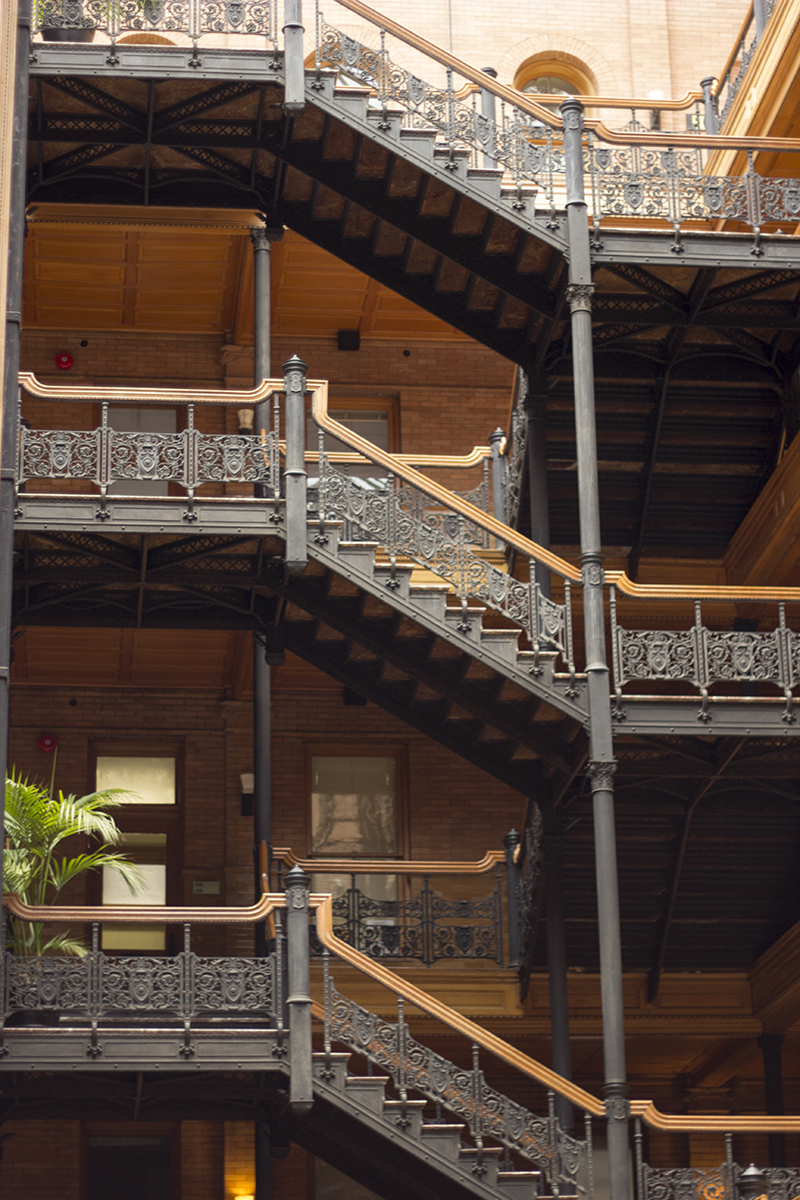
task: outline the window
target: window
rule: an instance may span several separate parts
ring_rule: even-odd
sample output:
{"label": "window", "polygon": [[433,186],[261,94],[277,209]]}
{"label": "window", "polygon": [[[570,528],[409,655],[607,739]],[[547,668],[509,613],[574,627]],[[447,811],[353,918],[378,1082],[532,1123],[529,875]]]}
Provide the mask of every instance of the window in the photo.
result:
{"label": "window", "polygon": [[[114,810],[115,819],[122,833],[121,849],[140,867],[144,880],[143,887],[133,895],[117,870],[106,868],[99,879],[95,900],[105,905],[175,905],[182,901],[181,849],[182,845],[182,746],[177,743],[98,743],[94,744],[90,789],[95,790],[120,789],[132,794],[121,807]],[[172,946],[166,925],[114,923],[102,926],[102,946],[104,950],[143,954],[163,952]]]}
{"label": "window", "polygon": [[86,1200],[106,1200],[109,1196],[117,1200],[172,1200],[180,1193],[178,1130],[174,1125],[135,1123],[92,1123],[85,1125]]}
{"label": "window", "polygon": [[[312,858],[402,858],[405,851],[403,790],[404,760],[397,750],[375,746],[375,752],[353,754],[339,748],[310,754],[310,850]],[[353,887],[370,901],[392,901],[398,899],[398,876],[357,873],[315,873],[312,880],[312,890],[332,893],[335,901]],[[378,915],[364,918],[363,926],[396,924],[395,917]]]}
{"label": "window", "polygon": [[569,54],[556,54],[550,51],[532,56],[517,69],[513,85],[523,93],[534,95],[564,96],[569,95],[593,95],[598,93],[595,79],[588,69],[580,60]]}
{"label": "window", "polygon": [[[332,400],[329,409],[329,416],[379,448],[391,452],[399,451],[398,408],[396,401],[371,398],[363,400]],[[349,464],[347,469],[350,476],[368,481],[382,480],[386,474],[381,468],[371,464]],[[329,433],[323,432],[323,448],[328,454],[353,453],[349,446]],[[308,450],[315,454],[319,445],[319,428],[309,415],[306,434]],[[315,474],[312,466],[309,474]]]}

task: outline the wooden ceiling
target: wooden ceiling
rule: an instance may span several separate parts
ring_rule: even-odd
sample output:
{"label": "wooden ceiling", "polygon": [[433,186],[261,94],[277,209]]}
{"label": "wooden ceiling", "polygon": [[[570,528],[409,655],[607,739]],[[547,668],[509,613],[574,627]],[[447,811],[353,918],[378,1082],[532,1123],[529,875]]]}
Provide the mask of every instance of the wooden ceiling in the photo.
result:
{"label": "wooden ceiling", "polygon": [[[26,328],[90,331],[162,332],[225,335],[238,345],[252,342],[252,259],[247,228],[257,222],[251,211],[150,209],[67,205],[42,205],[31,208],[26,246],[23,321]],[[467,341],[465,335],[291,231],[286,231],[283,241],[272,244],[273,334],[333,338],[340,329],[358,330],[363,338]]]}

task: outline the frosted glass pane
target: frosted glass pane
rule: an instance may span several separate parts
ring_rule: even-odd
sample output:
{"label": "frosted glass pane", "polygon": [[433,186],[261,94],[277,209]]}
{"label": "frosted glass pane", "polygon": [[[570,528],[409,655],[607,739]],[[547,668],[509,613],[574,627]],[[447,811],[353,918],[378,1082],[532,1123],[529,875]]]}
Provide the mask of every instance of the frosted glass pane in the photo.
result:
{"label": "frosted glass pane", "polygon": [[98,756],[97,760],[96,777],[96,790],[122,789],[135,794],[129,803],[147,804],[174,805],[176,801],[175,774],[175,757]]}
{"label": "frosted glass pane", "polygon": [[346,756],[313,756],[312,761],[312,849],[313,853],[338,856],[353,854],[376,857],[398,854],[396,778],[396,763],[394,757]]}
{"label": "frosted glass pane", "polygon": [[115,868],[106,866],[102,870],[102,904],[107,905],[166,905],[166,865],[154,863],[138,863],[138,868],[143,878],[143,884],[137,888],[135,894],[131,892],[121,873]]}
{"label": "frosted glass pane", "polygon": [[102,949],[107,950],[120,950],[162,952],[166,949],[166,926],[114,924],[107,924],[102,927]]}

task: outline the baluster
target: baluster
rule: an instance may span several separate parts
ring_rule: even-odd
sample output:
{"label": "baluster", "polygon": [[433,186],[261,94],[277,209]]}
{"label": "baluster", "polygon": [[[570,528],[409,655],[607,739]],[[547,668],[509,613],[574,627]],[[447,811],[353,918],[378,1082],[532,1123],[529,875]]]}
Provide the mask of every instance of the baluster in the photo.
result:
{"label": "baluster", "polygon": [[541,676],[542,670],[540,663],[540,589],[535,577],[536,564],[534,559],[528,559],[529,573],[528,590],[529,602],[529,634],[533,651],[533,663],[530,669],[529,673],[535,677]]}
{"label": "baluster", "polygon": [[347,895],[347,939],[350,945],[359,950],[363,951],[360,922],[360,911],[359,898],[356,887],[356,874],[350,874],[350,885]]}
{"label": "baluster", "polygon": [[755,171],[753,150],[748,150],[748,170],[747,174],[748,184],[747,189],[749,216],[749,222],[752,226],[755,237],[755,242],[751,253],[760,258],[763,254],[760,244],[761,211],[760,196],[760,180]]}
{"label": "baluster", "polygon": [[473,1107],[473,1133],[478,1155],[472,1172],[479,1177],[483,1176],[486,1171],[483,1159],[483,1078],[479,1063],[479,1046],[473,1042],[472,1047],[472,1060],[473,1064],[472,1073]]}
{"label": "baluster", "polygon": [[733,1156],[732,1132],[725,1132],[725,1196],[724,1200],[735,1200],[736,1196],[736,1171]]}
{"label": "baluster", "polygon": [[623,677],[619,651],[619,632],[617,622],[617,605],[615,585],[611,584],[609,588],[609,602],[611,633],[612,665],[615,696],[616,700],[615,710],[618,715],[621,711],[622,693],[622,687],[625,681]]}
{"label": "baluster", "polygon": [[429,875],[424,875],[423,880],[423,888],[420,895],[422,946],[422,960],[425,966],[430,966],[435,960],[435,948],[434,939],[432,894],[429,885]]}
{"label": "baluster", "polygon": [[701,602],[697,599],[694,603],[695,624],[694,629],[695,655],[695,669],[696,683],[700,691],[702,699],[701,708],[698,716],[701,721],[709,721],[708,706],[708,675],[707,652],[705,631],[702,625]]}
{"label": "baluster", "polygon": [[598,249],[602,248],[602,242],[600,236],[600,203],[595,154],[595,138],[593,130],[588,131],[587,162],[590,180],[590,187],[592,199],[593,248]]}
{"label": "baluster", "polygon": [[325,523],[327,500],[327,475],[328,463],[324,448],[324,432],[321,426],[318,430],[318,531],[314,538],[315,543],[319,545],[326,545],[329,539],[325,531]]}
{"label": "baluster", "polygon": [[634,1129],[634,1137],[635,1159],[636,1183],[638,1200],[645,1200],[644,1172],[643,1161],[643,1135],[641,1118],[637,1116],[635,1120]]}
{"label": "baluster", "polygon": [[271,436],[272,440],[268,447],[269,461],[270,486],[273,502],[273,508],[270,517],[270,521],[276,524],[280,522],[280,489],[281,485],[280,474],[280,393],[277,389],[273,394],[273,415]]}
{"label": "baluster", "polygon": [[584,1112],[584,1122],[585,1136],[587,1151],[587,1168],[588,1200],[594,1200],[594,1173],[593,1150],[593,1139],[592,1118],[590,1112]]}
{"label": "baluster", "polygon": [[100,441],[97,482],[100,488],[101,496],[100,508],[97,515],[101,520],[107,519],[107,496],[111,473],[111,458],[110,435],[108,420],[108,402],[103,402],[101,409],[101,418]]}
{"label": "baluster", "polygon": [[778,632],[780,663],[780,679],[786,705],[782,718],[784,722],[790,723],[794,722],[792,690],[794,684],[791,645],[791,636],[786,624],[785,602],[781,601],[779,605],[779,628]]}
{"label": "baluster", "polygon": [[[503,966],[503,941],[502,918],[502,868],[498,862],[496,869],[496,884],[494,904],[495,944],[496,948],[495,959],[498,965]],[[509,912],[509,934],[511,929]],[[510,954],[510,936],[509,938],[509,958]]]}
{"label": "baluster", "polygon": [[[319,0],[315,0],[315,47],[314,51],[315,59],[315,79],[312,87],[317,91],[322,90],[321,72],[320,35],[320,13]],[[272,3],[270,15],[272,17],[272,12],[276,4]]]}
{"label": "baluster", "polygon": [[194,512],[194,498],[196,478],[196,464],[197,443],[194,422],[195,405],[191,402],[187,407],[187,428],[184,432],[184,477],[181,482],[187,491],[188,501],[188,508],[183,518],[192,521],[197,518]]}
{"label": "baluster", "polygon": [[578,695],[578,689],[576,681],[576,669],[574,659],[574,649],[572,615],[571,582],[565,578],[564,583],[564,635],[567,667],[570,678],[570,682],[566,694],[572,698]]}
{"label": "baluster", "polygon": [[331,1049],[331,1021],[332,999],[332,984],[330,968],[330,954],[327,948],[323,948],[323,993],[324,1015],[324,1050],[325,1060],[321,1076],[328,1081],[333,1078],[335,1073],[332,1066]]}
{"label": "baluster", "polygon": [[446,87],[447,101],[447,115],[448,158],[447,169],[453,170],[456,169],[455,153],[455,123],[454,100],[453,75],[452,69],[447,68],[446,75],[447,83]]}
{"label": "baluster", "polygon": [[181,996],[180,1001],[184,1032],[183,1044],[179,1051],[183,1058],[190,1058],[194,1052],[190,1038],[191,1022],[195,1009],[195,984],[193,964],[193,956],[191,950],[191,926],[187,921],[183,927],[183,952],[180,957],[181,983]]}
{"label": "baluster", "polygon": [[388,61],[385,41],[386,31],[382,27],[380,30],[380,42],[381,46],[380,55],[380,69],[381,73],[380,84],[380,91],[382,106],[382,114],[379,128],[385,131],[389,129],[390,125],[388,118],[387,104],[388,100]]}
{"label": "baluster", "polygon": [[276,910],[275,916],[275,1021],[278,1034],[276,1052],[279,1056],[283,1053],[282,1046],[284,1023],[283,999],[284,995],[283,978],[283,940],[282,917],[280,910]]}
{"label": "baluster", "polygon": [[396,590],[400,586],[396,576],[396,539],[397,515],[396,510],[399,505],[399,497],[397,493],[396,482],[394,474],[390,473],[387,479],[386,520],[387,548],[390,559],[390,577],[386,584],[389,589]]}
{"label": "baluster", "polygon": [[461,604],[461,619],[457,626],[458,630],[465,634],[470,632],[471,626],[468,614],[468,594],[466,529],[463,516],[459,513],[457,520],[458,578],[458,593]]}
{"label": "baluster", "polygon": [[548,1115],[547,1119],[549,1142],[550,1166],[550,1181],[553,1198],[560,1196],[560,1169],[558,1143],[558,1126],[555,1111],[555,1094],[551,1088],[547,1093]]}
{"label": "baluster", "polygon": [[406,1035],[407,1029],[404,1019],[404,999],[398,995],[397,1002],[398,1015],[397,1036],[397,1080],[401,1103],[400,1116],[396,1124],[405,1129],[410,1125],[407,1108],[408,1097],[407,1084],[407,1058]]}

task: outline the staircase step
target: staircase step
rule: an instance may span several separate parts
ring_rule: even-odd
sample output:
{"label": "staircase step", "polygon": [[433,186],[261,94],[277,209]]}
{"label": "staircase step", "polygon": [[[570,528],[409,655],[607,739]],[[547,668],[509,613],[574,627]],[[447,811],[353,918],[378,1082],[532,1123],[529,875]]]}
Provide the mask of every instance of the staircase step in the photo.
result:
{"label": "staircase step", "polygon": [[[539,651],[538,662],[538,667],[541,673],[538,677],[539,681],[548,687],[552,687],[558,655],[557,651]],[[516,662],[519,669],[523,671],[531,671],[536,661],[536,656],[532,650],[518,651]]]}
{"label": "staircase step", "polygon": [[441,1156],[453,1162],[458,1162],[461,1150],[461,1137],[466,1127],[462,1124],[440,1124],[423,1124],[420,1131],[421,1140],[426,1143]]}
{"label": "staircase step", "polygon": [[465,180],[473,150],[465,148],[454,148],[452,154],[446,145],[439,145],[434,147],[434,162],[441,167],[447,164],[449,172],[452,176]]}
{"label": "staircase step", "polygon": [[351,567],[363,575],[372,576],[376,550],[380,544],[376,542],[351,542],[339,541],[337,555],[341,563]]}
{"label": "staircase step", "polygon": [[375,565],[373,574],[374,580],[391,593],[403,599],[408,599],[410,595],[410,585],[412,573],[415,569],[415,564],[411,563],[396,564],[393,579],[391,565],[383,562]]}
{"label": "staircase step", "polygon": [[502,189],[502,181],[505,171],[500,168],[474,168],[467,169],[467,179],[474,185],[489,199],[496,202],[500,202]]}
{"label": "staircase step", "polygon": [[346,116],[365,121],[367,116],[369,100],[372,93],[371,88],[349,87],[336,87],[334,91],[334,98],[338,107],[343,110]]}
{"label": "staircase step", "polygon": [[382,134],[396,140],[400,137],[402,130],[402,123],[406,115],[404,110],[389,108],[385,110],[371,108],[368,112],[368,122],[379,125]]}
{"label": "staircase step", "polygon": [[345,1079],[345,1090],[355,1101],[368,1110],[378,1114],[382,1114],[385,1101],[385,1089],[389,1081],[389,1076],[350,1076]]}
{"label": "staircase step", "polygon": [[520,631],[503,629],[483,629],[481,635],[481,642],[492,650],[493,654],[501,658],[511,666],[516,666],[518,657]]}
{"label": "staircase step", "polygon": [[350,1057],[350,1053],[332,1053],[327,1057],[324,1052],[315,1052],[312,1056],[312,1071],[315,1078],[324,1079],[323,1072],[330,1068],[333,1072],[333,1076],[327,1081],[333,1086],[340,1090],[344,1089],[347,1077],[347,1068]]}
{"label": "staircase step", "polygon": [[[467,605],[466,612],[459,606],[448,606],[445,613],[445,622],[452,630],[455,635],[465,638],[476,645],[480,644],[483,631],[482,620],[487,608]],[[458,628],[463,623],[469,625],[469,629],[465,630]]]}
{"label": "staircase step", "polygon": [[450,587],[446,584],[431,584],[411,587],[410,598],[414,605],[427,615],[440,622],[444,620],[446,607],[447,597],[450,592]]}
{"label": "staircase step", "polygon": [[435,143],[438,131],[430,129],[414,129],[402,128],[399,134],[400,141],[411,149],[418,156],[433,162]]}
{"label": "staircase step", "polygon": [[[461,1150],[459,1161],[462,1166],[470,1170],[484,1185],[492,1187],[496,1186],[499,1170],[499,1159],[503,1153],[502,1149],[498,1147],[483,1148],[482,1154],[475,1148],[469,1147]],[[479,1166],[479,1155],[481,1161]]]}
{"label": "staircase step", "polygon": [[[414,1138],[419,1138],[422,1129],[423,1111],[427,1105],[427,1100],[407,1100],[406,1105],[406,1118],[409,1122],[405,1131]],[[397,1124],[402,1116],[402,1102],[398,1100],[386,1100],[384,1104],[384,1116],[391,1124]]]}
{"label": "staircase step", "polygon": [[533,1171],[531,1172],[498,1172],[497,1181],[497,1186],[503,1196],[511,1200],[536,1200],[541,1182],[541,1172]]}

